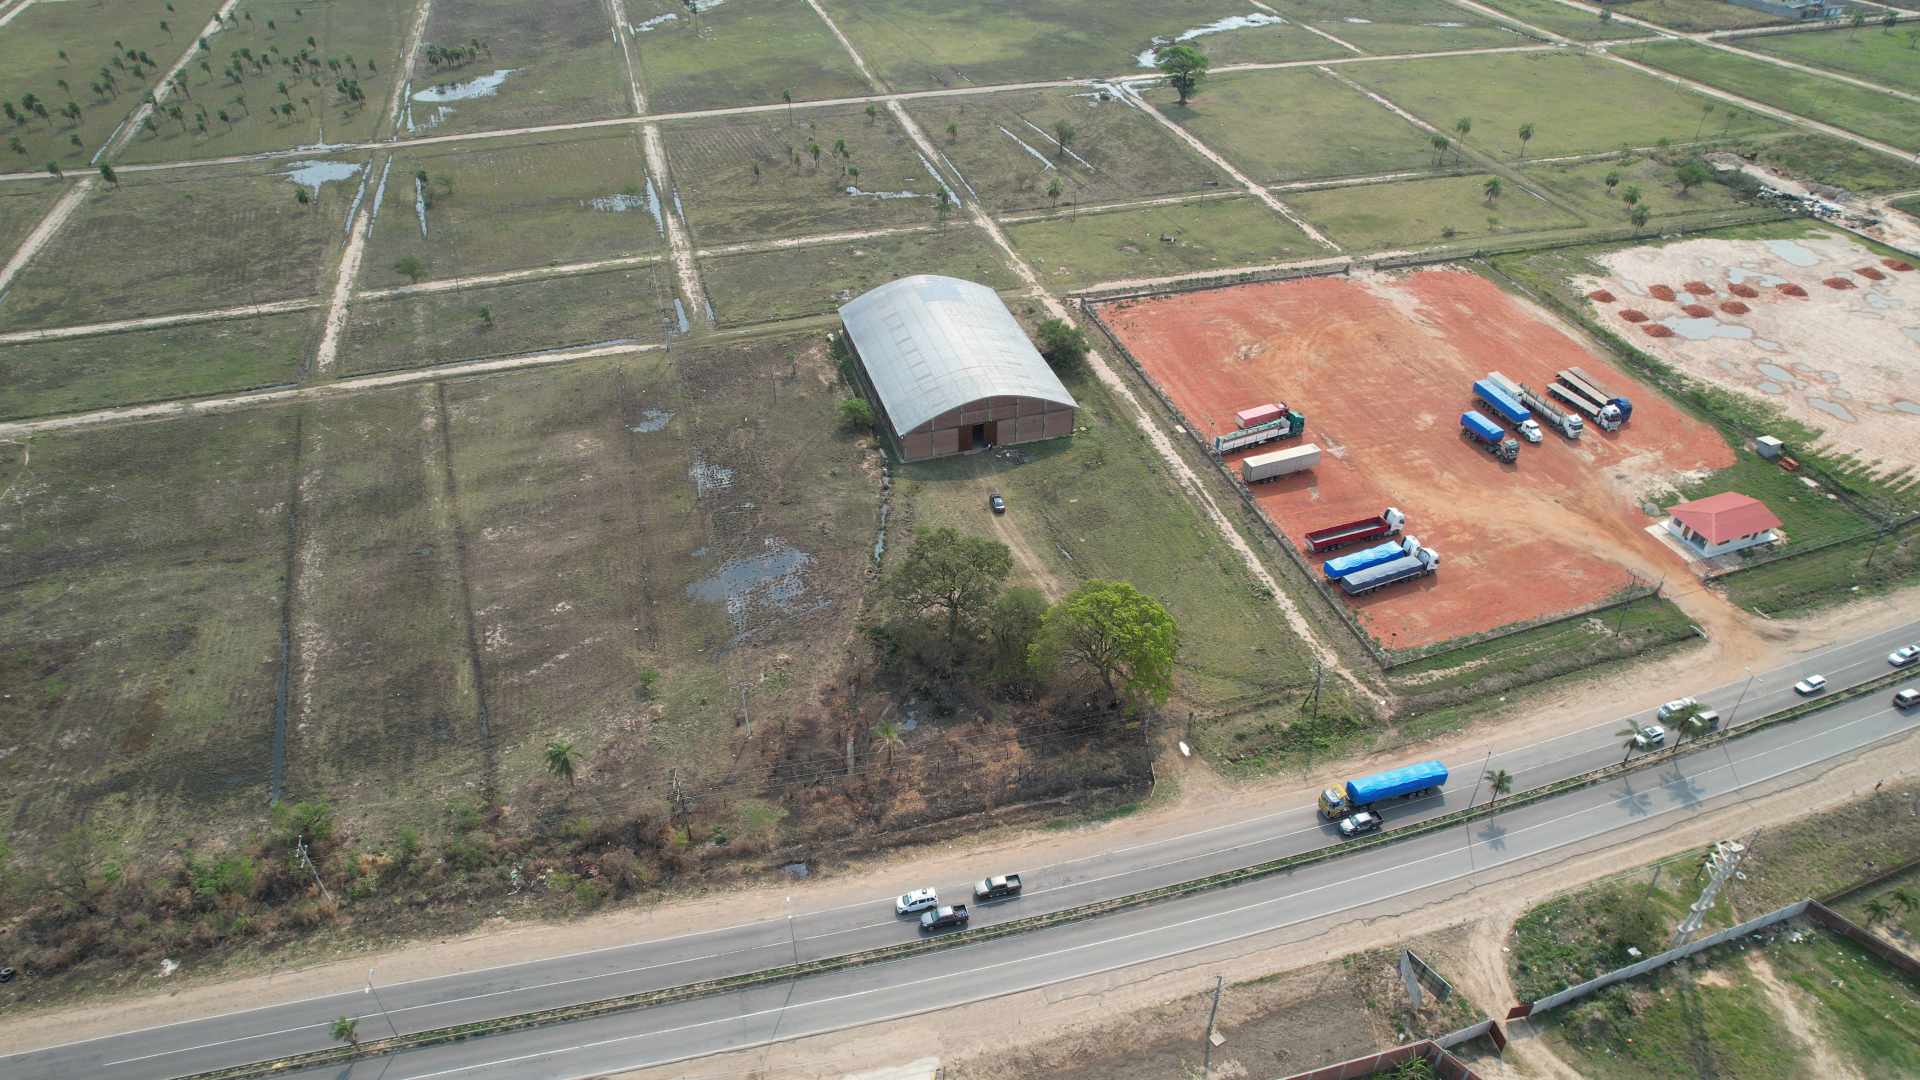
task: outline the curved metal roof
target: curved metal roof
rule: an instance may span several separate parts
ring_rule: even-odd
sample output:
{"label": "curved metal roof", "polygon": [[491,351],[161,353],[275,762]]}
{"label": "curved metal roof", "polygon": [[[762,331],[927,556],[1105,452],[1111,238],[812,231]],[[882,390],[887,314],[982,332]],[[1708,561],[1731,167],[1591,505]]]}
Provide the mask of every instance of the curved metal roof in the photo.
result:
{"label": "curved metal roof", "polygon": [[999,395],[1035,398],[1073,407],[1077,405],[994,290],[972,282],[938,275],[914,275],[875,288],[840,308],[839,314],[896,433],[903,434],[956,407]]}

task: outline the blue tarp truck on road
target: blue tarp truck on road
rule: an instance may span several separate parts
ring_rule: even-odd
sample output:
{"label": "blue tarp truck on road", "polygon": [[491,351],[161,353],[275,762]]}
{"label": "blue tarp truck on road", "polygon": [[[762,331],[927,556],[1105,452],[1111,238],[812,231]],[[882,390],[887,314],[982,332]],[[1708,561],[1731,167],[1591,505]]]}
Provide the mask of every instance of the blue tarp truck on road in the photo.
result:
{"label": "blue tarp truck on road", "polygon": [[1337,819],[1384,800],[1412,796],[1438,790],[1447,781],[1448,771],[1440,761],[1428,761],[1347,781],[1343,787],[1326,789],[1319,796],[1318,805],[1321,815],[1330,820]]}

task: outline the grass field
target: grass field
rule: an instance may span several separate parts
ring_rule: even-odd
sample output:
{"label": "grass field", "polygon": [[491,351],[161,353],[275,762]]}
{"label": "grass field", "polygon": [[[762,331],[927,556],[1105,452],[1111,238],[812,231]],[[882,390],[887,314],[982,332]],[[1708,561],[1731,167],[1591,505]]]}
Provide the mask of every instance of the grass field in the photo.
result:
{"label": "grass field", "polygon": [[1740,147],[1741,153],[1793,177],[1843,187],[1856,192],[1904,191],[1920,188],[1920,167],[1833,136],[1807,133],[1756,140]]}
{"label": "grass field", "polygon": [[67,189],[64,185],[50,179],[39,183],[12,183],[0,188],[0,254],[0,265],[4,265]]}
{"label": "grass field", "polygon": [[[887,110],[878,108],[871,118],[855,107],[807,110],[790,118],[784,111],[757,116],[662,125],[662,135],[687,222],[697,243],[707,246],[733,242],[936,222],[939,218],[937,196],[948,181],[937,176]],[[837,156],[835,146],[844,141],[847,156]],[[965,191],[954,184],[953,193],[965,199]],[[809,146],[820,150],[817,162],[809,153]],[[864,194],[849,194],[850,185]]]}
{"label": "grass field", "polygon": [[[1630,45],[1616,50],[1619,55],[1756,100],[1799,115],[1821,121],[1900,147],[1920,147],[1920,111],[1903,99],[1742,56],[1686,43],[1664,43],[1656,45]],[[1741,134],[1742,125],[1736,125],[1734,134]]]}
{"label": "grass field", "polygon": [[1187,107],[1178,106],[1174,92],[1162,87],[1150,91],[1150,98],[1170,118],[1179,123],[1258,182],[1267,183],[1382,174],[1428,167],[1433,159],[1424,134],[1377,103],[1326,76],[1305,70],[1231,73],[1211,79]]}
{"label": "grass field", "polygon": [[[665,322],[661,306],[672,307],[670,272],[660,265],[636,269],[604,271],[527,282],[354,301],[339,354],[342,373],[426,366],[485,356],[505,355],[619,340],[661,341]],[[689,319],[698,319],[702,313],[688,312]]]}
{"label": "grass field", "polygon": [[[441,0],[433,5],[399,126],[407,132],[440,133],[565,122],[631,114],[630,91],[619,43],[615,40],[607,7],[592,0],[561,0],[530,6],[510,0]],[[433,67],[424,56],[427,45],[468,46],[476,40],[483,46],[480,56],[456,67]]]}
{"label": "grass field", "polygon": [[1675,30],[1695,32],[1752,27],[1780,23],[1784,20],[1766,13],[1712,0],[1627,0],[1616,5],[1619,13]]}
{"label": "grass field", "polygon": [[1368,53],[1379,55],[1521,45],[1530,41],[1466,9],[1442,0],[1279,0],[1274,6],[1284,15],[1327,32]]}
{"label": "grass field", "polygon": [[[1140,70],[1136,55],[1150,48],[1155,36],[1171,37],[1225,18],[1249,14],[1250,5],[1234,0],[1191,0],[1172,9],[1135,0],[979,0],[960,7],[939,0],[822,0],[826,10],[879,77],[896,91],[1066,78],[1122,75]],[[1194,39],[1205,48],[1220,36],[1261,34],[1270,28],[1260,27]]]}
{"label": "grass field", "polygon": [[[945,156],[947,164],[963,178],[967,191],[994,213],[1051,206],[1050,184],[1060,181],[1059,204],[1111,202],[1198,190],[1226,179],[1224,173],[1191,150],[1146,113],[1100,91],[1074,88],[925,100],[911,103],[908,110]],[[1057,146],[1061,124],[1070,129],[1066,154]]]}
{"label": "grass field", "polygon": [[[1184,42],[1206,54],[1215,72],[1226,65],[1249,63],[1271,63],[1352,56],[1353,52],[1302,26],[1279,24],[1269,24],[1219,33],[1210,33],[1189,39]],[[1139,65],[1136,57],[1135,71],[1145,71]]]}
{"label": "grass field", "polygon": [[11,329],[77,324],[240,305],[321,294],[330,257],[342,239],[347,210],[358,188],[358,175],[319,184],[311,204],[298,204],[286,162],[235,170],[184,170],[126,178],[116,186],[99,184],[16,280],[0,307],[0,327]]}
{"label": "grass field", "polygon": [[[1727,106],[1593,56],[1560,52],[1427,59],[1405,63],[1352,66],[1345,73],[1450,134],[1457,119],[1470,117],[1473,129],[1465,141],[1472,148],[1503,159],[1548,157],[1655,145],[1661,139],[1687,140],[1700,128],[1705,105],[1716,104],[1709,122],[1735,137],[1779,130],[1776,123],[1746,111]],[[1535,137],[1523,146],[1516,135],[1522,124],[1533,124]]]}
{"label": "grass field", "polygon": [[[1641,202],[1655,218],[1732,209],[1743,205],[1730,189],[1714,182],[1700,184],[1683,193],[1674,178],[1674,168],[1652,158],[1630,155],[1605,160],[1532,166],[1526,169],[1526,176],[1567,200],[1596,224],[1619,226],[1628,224],[1629,209],[1619,194],[1629,186],[1638,187],[1642,194]],[[1617,186],[1609,190],[1605,181],[1610,175],[1618,178]]]}
{"label": "grass field", "polygon": [[0,385],[0,418],[14,418],[99,408],[161,399],[240,390],[295,381],[318,336],[319,318],[317,312],[299,312],[113,334],[0,346],[0,366],[8,375]]}
{"label": "grass field", "polygon": [[1585,42],[1615,40],[1649,35],[1649,31],[1617,21],[1602,22],[1596,15],[1583,12],[1553,0],[1479,0],[1482,6],[1495,9],[1527,25],[1552,32],[1572,40]]}
{"label": "grass field", "polygon": [[[188,89],[170,100],[184,111],[181,121],[156,115],[154,130],[136,135],[120,158],[130,162],[200,159],[285,148],[364,141],[375,137],[391,94],[411,16],[407,6],[379,0],[253,0],[237,9],[239,24],[208,39],[210,47],[182,72]],[[354,79],[365,97],[356,102],[337,87],[339,78]],[[204,131],[194,119],[200,108],[209,114]],[[329,59],[341,65],[337,75],[327,64]],[[240,54],[244,51],[261,64],[257,67]],[[297,59],[303,52],[311,54],[310,64]],[[240,79],[227,74],[237,63]],[[291,115],[283,115],[280,106],[292,106]]]}
{"label": "grass field", "polygon": [[0,677],[10,691],[0,701],[0,808],[16,853],[48,852],[56,838],[84,820],[126,841],[125,853],[192,834],[211,840],[263,820],[266,816],[294,424],[287,413],[256,411],[222,417],[148,424],[0,444],[0,468],[10,479],[6,534],[0,545]]}
{"label": "grass field", "polygon": [[1779,551],[1789,551],[1796,547],[1811,547],[1842,538],[1859,536],[1872,530],[1870,522],[1840,502],[1808,489],[1800,480],[1745,448],[1738,451],[1735,466],[1668,493],[1656,500],[1663,506],[1732,489],[1761,500],[1780,517],[1787,542],[1778,546]]}
{"label": "grass field", "polygon": [[1075,215],[1006,225],[1009,240],[1053,286],[1070,289],[1116,279],[1152,277],[1305,258],[1328,251],[1279,214],[1252,197],[1235,197],[1140,209]]}
{"label": "grass field", "polygon": [[[203,28],[219,5],[217,0],[177,0],[170,12],[166,0],[128,0],[110,5],[73,3],[36,4],[18,14],[0,33],[0,99],[17,106],[28,92],[44,103],[49,118],[21,124],[7,120],[6,134],[20,139],[27,153],[7,159],[37,169],[54,160],[69,168],[82,168]],[[70,102],[81,107],[78,122],[61,113]],[[173,33],[159,29],[164,20]]]}
{"label": "grass field", "polygon": [[1583,222],[1508,181],[1505,192],[1490,204],[1484,191],[1487,175],[1467,175],[1289,193],[1288,201],[1307,219],[1345,248],[1357,251],[1392,249],[1486,236],[1501,236],[1549,229],[1577,227]]}
{"label": "grass field", "polygon": [[1916,65],[1916,50],[1907,37],[1916,27],[1903,25],[1890,29],[1874,25],[1855,30],[1769,35],[1743,39],[1736,43],[1740,48],[1777,56],[1813,66],[1847,73],[1879,84],[1920,93],[1920,65]]}
{"label": "grass field", "polygon": [[661,252],[665,250],[664,227],[653,215],[672,212],[671,194],[647,173],[638,133],[619,129],[613,133],[565,138],[552,135],[529,140],[491,140],[483,144],[422,147],[395,154],[381,195],[378,183],[367,197],[375,202],[376,215],[361,274],[362,287],[403,285],[410,279],[395,267],[402,259],[418,259],[434,279]]}
{"label": "grass field", "polygon": [[635,71],[651,112],[680,111],[779,101],[787,91],[795,101],[856,96],[870,88],[832,34],[804,0],[773,0],[756,4],[720,4],[695,15],[678,0],[634,0],[626,5],[629,41]]}
{"label": "grass field", "polygon": [[999,289],[1016,289],[1020,283],[997,247],[979,230],[966,225],[951,225],[924,232],[872,238],[846,243],[707,257],[702,259],[703,281],[721,326],[729,326],[831,313],[850,299],[899,277],[920,273],[951,275]]}

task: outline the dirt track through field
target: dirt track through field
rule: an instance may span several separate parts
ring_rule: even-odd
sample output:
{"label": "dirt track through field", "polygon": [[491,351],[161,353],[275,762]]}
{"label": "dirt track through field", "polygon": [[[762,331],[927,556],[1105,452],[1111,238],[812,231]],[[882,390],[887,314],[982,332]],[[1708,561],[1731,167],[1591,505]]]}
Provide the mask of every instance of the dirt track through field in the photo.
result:
{"label": "dirt track through field", "polygon": [[[372,228],[375,205],[364,200],[351,227],[350,238],[340,258],[319,344],[316,349],[312,371],[318,376],[330,377],[349,314],[349,303]],[[390,154],[379,165],[384,169],[391,158]]]}
{"label": "dirt track through field", "polygon": [[[198,54],[194,46],[187,46],[171,68],[162,74],[150,91],[151,100],[143,101],[91,160],[95,162],[110,160],[141,130],[148,117],[168,99],[172,90],[172,80],[193,61]],[[224,19],[238,4],[240,0],[224,0],[208,23],[195,37],[206,39],[218,34],[224,27]]]}
{"label": "dirt track through field", "polygon": [[46,245],[66,222],[92,188],[95,180],[89,177],[79,181],[51,208],[0,271],[0,294],[4,293],[37,252]]}
{"label": "dirt track through field", "polygon": [[630,95],[629,103],[634,115],[644,115],[647,110],[645,94],[641,89],[636,69],[631,57],[630,30],[623,0],[608,0],[612,21],[612,32],[621,49],[623,66]]}
{"label": "dirt track through field", "polygon": [[51,328],[46,329],[8,332],[0,335],[0,344],[15,344],[111,334],[170,326],[263,316],[307,310],[321,306],[317,299],[305,298],[228,308]]}
{"label": "dirt track through field", "polygon": [[36,0],[20,0],[20,2],[9,9],[0,12],[0,28],[3,28],[13,21],[34,4]]}
{"label": "dirt track through field", "polygon": [[387,139],[391,141],[398,138],[400,131],[402,100],[408,89],[415,66],[420,44],[424,36],[431,10],[431,0],[417,0],[414,19],[403,43],[403,51],[400,65],[389,100],[385,117],[389,132]]}
{"label": "dirt track through field", "polygon": [[[701,319],[711,325],[711,306],[707,301],[692,243],[680,217],[676,198],[671,209],[664,208],[660,218],[664,225],[681,293],[690,309],[685,315],[688,320]],[[660,187],[663,198],[675,190],[657,124],[647,124],[642,129],[647,169]]]}

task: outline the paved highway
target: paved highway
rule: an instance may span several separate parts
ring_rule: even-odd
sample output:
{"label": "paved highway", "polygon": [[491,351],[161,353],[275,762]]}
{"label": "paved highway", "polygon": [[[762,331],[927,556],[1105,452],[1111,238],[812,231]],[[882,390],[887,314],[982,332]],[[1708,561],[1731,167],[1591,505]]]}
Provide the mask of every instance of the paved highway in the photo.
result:
{"label": "paved highway", "polygon": [[[791,988],[782,1037],[838,1027],[1074,977],[1267,930],[1422,888],[1467,873],[1467,852],[1458,834],[1397,844],[1254,883],[994,943],[649,1011],[402,1055],[389,1075],[399,1080],[474,1066],[473,1075],[580,1074],[635,1066],[766,1041]],[[169,1077],[324,1047],[334,1017],[359,1014],[363,1036],[430,1028],[700,980],[911,939],[918,931],[892,914],[890,897],[757,921],[695,934],[379,988],[386,1014],[364,993],[341,994],[142,1030],[0,1058],[0,1073],[23,1077]],[[1687,811],[1706,798],[1855,749],[1920,722],[1890,711],[1887,695],[1877,694],[1682,760],[1682,764],[1522,808],[1474,828],[1480,869],[1605,833],[1640,818]],[[1332,844],[1335,836],[1307,805],[1040,868],[982,866],[981,874],[1023,869],[1029,888],[1021,899],[976,908],[975,925],[1065,908]],[[1836,690],[1887,673],[1886,652],[1920,638],[1918,623],[1833,648],[1696,696],[1736,724],[1794,703],[1792,682],[1819,670]],[[1493,755],[1491,765],[1513,772],[1517,791],[1618,760],[1620,720]],[[1444,794],[1389,809],[1389,827],[1465,806],[1484,761],[1449,762],[1456,775]],[[549,1064],[497,1061],[522,1054],[565,1056]],[[967,882],[938,882],[943,895],[965,898]]]}

